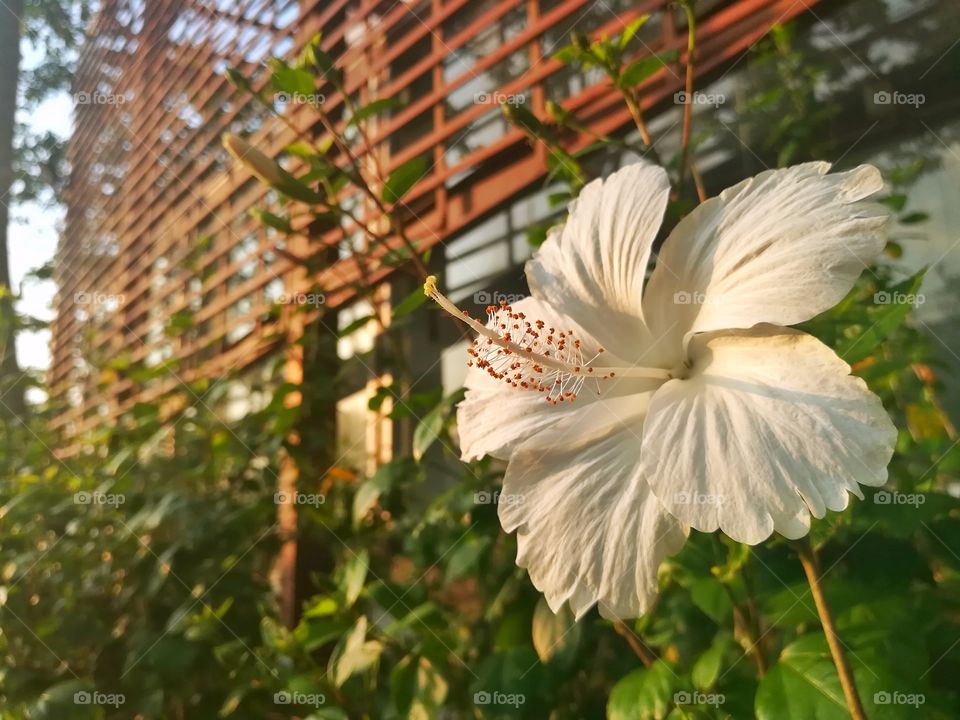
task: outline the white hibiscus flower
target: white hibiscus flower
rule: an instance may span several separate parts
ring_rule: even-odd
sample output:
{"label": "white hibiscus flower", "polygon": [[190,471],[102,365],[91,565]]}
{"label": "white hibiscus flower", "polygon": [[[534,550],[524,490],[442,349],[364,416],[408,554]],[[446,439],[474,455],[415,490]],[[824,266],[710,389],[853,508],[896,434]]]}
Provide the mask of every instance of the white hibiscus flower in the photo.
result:
{"label": "white hibiscus flower", "polygon": [[783,326],[799,323],[837,304],[884,245],[885,211],[860,201],[883,187],[878,170],[869,166],[831,175],[827,163],[812,163],[760,174],[703,203],[679,223],[666,240],[645,288],[645,273],[670,190],[666,172],[650,165],[633,165],[586,186],[571,207],[566,224],[554,231],[525,268],[533,297],[489,310],[486,326],[462,314],[428,280],[425,291],[479,332],[457,422],[465,461],[488,454],[508,461],[499,513],[505,531],[518,531],[518,559],[555,611],[567,601],[578,618],[596,603],[604,617],[627,618],[643,614],[657,593],[657,566],[685,543],[688,526],[707,532],[719,529],[735,540],[755,545],[776,531],[791,539],[807,534],[812,516],[847,507],[848,491],[862,497],[859,485],[882,486],[897,434],[880,401],[839,356],[812,336]]}

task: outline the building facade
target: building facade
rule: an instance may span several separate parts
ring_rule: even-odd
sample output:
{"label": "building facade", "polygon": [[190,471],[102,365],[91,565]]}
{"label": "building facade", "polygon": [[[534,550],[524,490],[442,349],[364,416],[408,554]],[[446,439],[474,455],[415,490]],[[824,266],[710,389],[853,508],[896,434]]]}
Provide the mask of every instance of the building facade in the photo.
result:
{"label": "building facade", "polygon": [[[665,0],[401,0],[238,0],[104,0],[80,61],[75,87],[77,106],[66,223],[56,265],[57,294],[50,384],[61,408],[55,423],[69,438],[199,379],[258,370],[288,335],[290,314],[277,305],[319,283],[343,326],[363,312],[351,306],[360,271],[339,246],[360,241],[356,228],[340,227],[302,239],[301,249],[329,248],[330,261],[311,278],[299,273],[289,260],[290,241],[250,217],[249,209],[271,207],[277,199],[225,153],[219,140],[224,132],[242,133],[267,154],[279,157],[299,132],[318,136],[317,116],[307,104],[281,103],[287,126],[228,82],[223,73],[229,67],[254,77],[271,56],[291,58],[316,34],[345,72],[346,91],[359,102],[397,96],[404,104],[375,128],[373,151],[388,170],[422,154],[429,170],[406,199],[408,228],[423,249],[434,247],[452,298],[484,304],[484,294],[525,292],[520,267],[531,251],[524,228],[551,217],[545,149],[531,146],[504,119],[498,104],[507,97],[543,117],[546,100],[560,103],[598,133],[628,133],[633,123],[619,95],[598,75],[576,71],[551,57],[573,31],[614,36],[639,15],[651,15],[630,46],[635,55],[679,49],[680,63],[666,66],[644,83],[642,97],[663,158],[675,150],[686,31],[682,13]],[[817,3],[812,0],[700,0],[698,14],[698,84],[708,101],[696,106],[698,161],[711,194],[775,161],[782,150],[749,100],[765,89],[780,87],[792,53],[810,53],[825,69],[803,98],[835,98],[845,110],[825,124],[840,162],[895,154],[901,144],[930,142],[940,168],[923,181],[939,187],[958,171],[954,101],[944,91],[944,76],[956,83],[958,13],[941,3],[881,0]],[[343,427],[362,432],[368,386],[345,389]],[[374,433],[353,460],[360,467],[374,461],[390,442]],[[798,28],[787,52],[768,45],[771,27],[790,23]],[[316,88],[331,119],[343,118],[343,98],[329,86]],[[445,359],[432,371],[447,387],[458,385],[460,360]],[[376,339],[360,334],[341,344],[344,357],[367,348]],[[912,91],[926,102],[904,107],[877,94]],[[936,217],[945,261],[955,263],[945,218]],[[373,280],[384,285],[385,304],[399,297],[386,270]],[[956,213],[956,205],[945,201],[938,213]],[[432,337],[442,348],[456,337]],[[900,28],[917,29],[906,41]]]}

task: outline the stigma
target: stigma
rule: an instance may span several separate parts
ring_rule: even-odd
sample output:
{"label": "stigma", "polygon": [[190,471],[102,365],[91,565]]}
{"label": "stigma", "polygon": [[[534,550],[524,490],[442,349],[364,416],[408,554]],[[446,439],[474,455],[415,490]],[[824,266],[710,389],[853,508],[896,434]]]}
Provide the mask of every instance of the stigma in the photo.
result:
{"label": "stigma", "polygon": [[564,330],[549,326],[544,320],[527,316],[504,301],[486,308],[487,322],[483,323],[458,308],[438,290],[436,276],[429,276],[424,283],[424,293],[450,314],[466,324],[479,334],[468,350],[469,357],[468,366],[475,366],[512,388],[540,393],[549,404],[575,401],[588,379],[595,379],[598,395],[600,382],[620,377],[640,377],[670,380],[669,371],[659,368],[598,366],[594,364],[605,352],[602,347],[591,348],[592,356],[585,360],[583,342],[572,329]]}

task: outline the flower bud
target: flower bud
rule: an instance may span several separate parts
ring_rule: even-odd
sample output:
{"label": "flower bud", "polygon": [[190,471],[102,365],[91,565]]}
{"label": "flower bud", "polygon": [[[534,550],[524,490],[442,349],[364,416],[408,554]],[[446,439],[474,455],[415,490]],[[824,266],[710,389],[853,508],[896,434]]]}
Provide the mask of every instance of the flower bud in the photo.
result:
{"label": "flower bud", "polygon": [[268,185],[275,186],[283,184],[284,180],[283,173],[276,163],[241,137],[231,133],[225,133],[222,140],[224,146],[231,155],[246,166],[255,176]]}

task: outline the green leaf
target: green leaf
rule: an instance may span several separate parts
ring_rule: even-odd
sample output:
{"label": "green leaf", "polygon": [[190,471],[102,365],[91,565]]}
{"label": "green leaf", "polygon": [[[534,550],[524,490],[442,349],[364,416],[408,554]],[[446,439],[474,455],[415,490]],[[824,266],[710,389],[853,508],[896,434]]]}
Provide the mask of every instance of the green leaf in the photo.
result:
{"label": "green leaf", "polygon": [[218,713],[218,717],[227,717],[235,712],[238,708],[243,699],[249,690],[249,688],[241,686],[231,691],[223,703]]}
{"label": "green leaf", "polygon": [[362,107],[357,109],[346,125],[350,126],[355,125],[371,117],[392,109],[399,108],[402,104],[397,98],[384,98],[374,100]]}
{"label": "green leaf", "polygon": [[561,48],[553,54],[552,58],[564,64],[572,64],[578,62],[581,54],[581,51],[573,45],[568,45]]}
{"label": "green leaf", "polygon": [[631,88],[645,80],[664,68],[669,64],[675,62],[677,58],[676,49],[668,52],[641,58],[633,62],[624,70],[619,79],[619,87],[624,88]]}
{"label": "green leaf", "polygon": [[531,628],[533,645],[541,661],[547,663],[560,653],[565,653],[578,645],[582,630],[581,626],[575,620],[567,605],[562,606],[558,614],[553,613],[545,599],[541,596],[535,608]]}
{"label": "green leaf", "polygon": [[425,719],[438,717],[438,710],[443,704],[447,696],[449,687],[448,682],[432,663],[425,657],[421,657],[416,664],[415,692],[409,716],[411,720],[421,718]]}
{"label": "green leaf", "polygon": [[550,173],[548,177],[548,181],[555,178],[563,181],[575,187],[579,187],[583,185],[585,181],[583,170],[579,162],[564,150],[552,147],[546,158]]}
{"label": "green leaf", "polygon": [[337,707],[329,706],[318,709],[305,718],[303,720],[349,720],[349,715],[342,709]]}
{"label": "green leaf", "polygon": [[879,199],[878,201],[886,206],[891,208],[894,212],[901,212],[905,206],[907,201],[907,195],[900,193],[898,194],[894,194],[884,198]]}
{"label": "green leaf", "polygon": [[288,217],[275,214],[259,208],[251,208],[248,212],[252,217],[265,226],[271,227],[285,233],[293,232]]}
{"label": "green leaf", "polygon": [[272,69],[271,84],[276,91],[290,95],[310,95],[315,93],[315,83],[313,75],[309,72],[291,67],[279,59],[274,59],[270,64]]}
{"label": "green leaf", "polygon": [[463,578],[476,570],[479,563],[493,540],[488,537],[478,537],[471,533],[448,555],[446,567],[446,581],[451,582]]}
{"label": "green leaf", "polygon": [[644,668],[633,671],[618,681],[611,691],[607,707],[607,720],[661,720],[665,718],[670,708],[677,679],[670,667],[663,660],[659,660],[649,668]]}
{"label": "green leaf", "polygon": [[352,630],[333,653],[330,659],[330,665],[333,682],[339,688],[352,676],[367,669],[377,662],[383,649],[382,643],[378,641],[366,640],[367,622],[366,616],[361,616]]}
{"label": "green leaf", "polygon": [[910,213],[904,216],[898,217],[897,220],[900,224],[915,224],[928,221],[929,219],[929,214],[927,213],[918,211]]}
{"label": "green leaf", "polygon": [[755,699],[756,720],[849,720],[850,716],[838,677],[822,635],[808,635],[802,637],[784,649],[778,662],[761,681]]}
{"label": "green leaf", "polygon": [[538,247],[546,241],[550,225],[550,224],[545,223],[529,226],[527,233],[527,241],[530,246],[534,247]]}
{"label": "green leaf", "polygon": [[337,333],[341,339],[342,338],[346,337],[361,329],[371,321],[376,319],[376,315],[372,314],[369,314],[358,318],[349,324]]}
{"label": "green leaf", "polygon": [[394,319],[402,317],[409,314],[424,304],[428,298],[425,294],[422,287],[418,287],[399,303],[393,310],[393,315]]}
{"label": "green leaf", "polygon": [[387,203],[392,204],[400,201],[417,182],[424,177],[427,171],[427,159],[425,155],[420,155],[402,164],[391,173],[384,186],[382,193],[382,200]]}
{"label": "green leaf", "polygon": [[359,552],[351,555],[345,567],[342,584],[346,602],[346,607],[351,607],[362,592],[368,571],[369,563],[369,552],[362,548]]}
{"label": "green leaf", "polygon": [[550,133],[547,130],[546,126],[528,109],[518,104],[503,104],[501,108],[504,115],[509,122],[529,135],[536,137],[549,137]]}
{"label": "green leaf", "polygon": [[460,390],[442,399],[421,421],[414,432],[413,445],[413,455],[415,460],[419,462],[432,444],[438,439],[453,406],[462,399],[464,390]]}
{"label": "green leaf", "polygon": [[401,715],[407,714],[413,702],[417,688],[417,682],[418,658],[412,654],[404,658],[391,669],[389,689],[391,700],[394,706]]}
{"label": "green leaf", "polygon": [[708,577],[695,578],[690,584],[691,599],[698,608],[718,624],[724,623],[731,617],[732,605],[729,596],[721,583],[717,579]]}
{"label": "green leaf", "polygon": [[619,48],[622,50],[626,48],[630,41],[644,24],[649,20],[650,15],[642,15],[628,24],[625,30],[619,39]]}
{"label": "green leaf", "polygon": [[302,55],[302,60],[305,66],[311,66],[316,68],[321,74],[321,79],[328,79],[336,86],[342,85],[342,70],[336,67],[332,58],[327,52],[322,49],[321,43],[322,37],[318,33],[304,49]]}
{"label": "green leaf", "polygon": [[881,342],[899,327],[906,318],[913,306],[908,300],[917,296],[926,270],[922,270],[915,275],[887,290],[875,294],[873,307],[867,309],[863,331],[840,341],[837,354],[847,363],[852,364],[867,357],[879,346]]}
{"label": "green leaf", "polygon": [[717,680],[727,651],[733,646],[733,637],[728,631],[719,631],[715,637],[709,649],[696,660],[691,671],[691,676],[695,687],[705,691],[712,687]]}
{"label": "green leaf", "polygon": [[386,464],[377,469],[373,476],[364,481],[358,488],[353,500],[352,511],[353,526],[358,528],[361,522],[376,504],[383,493],[388,491],[392,485],[395,475],[392,464]]}

